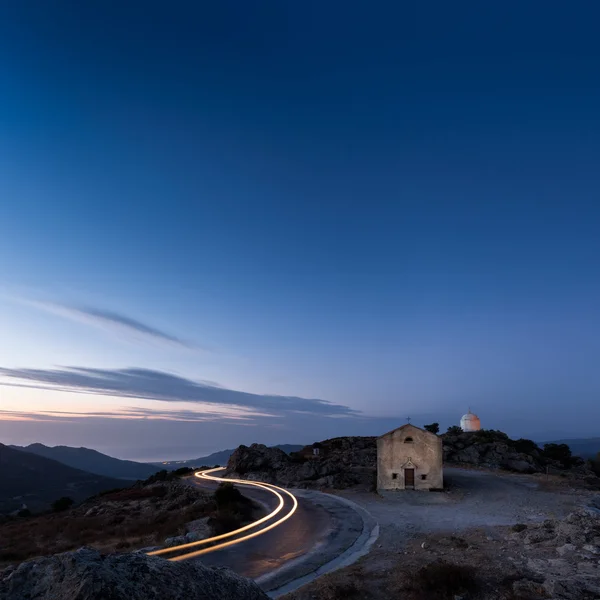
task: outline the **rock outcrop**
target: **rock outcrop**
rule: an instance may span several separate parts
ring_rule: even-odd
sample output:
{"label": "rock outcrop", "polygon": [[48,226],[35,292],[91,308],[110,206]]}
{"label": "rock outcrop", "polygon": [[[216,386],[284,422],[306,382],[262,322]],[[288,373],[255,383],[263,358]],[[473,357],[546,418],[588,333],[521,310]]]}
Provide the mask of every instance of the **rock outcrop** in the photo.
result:
{"label": "rock outcrop", "polygon": [[444,464],[468,465],[492,469],[502,469],[515,472],[528,474],[549,472],[555,474],[559,472],[576,478],[585,479],[595,490],[600,482],[584,461],[576,457],[571,457],[569,449],[565,445],[568,455],[563,462],[553,459],[551,453],[547,452],[547,446],[543,450],[530,440],[524,439],[513,440],[501,431],[489,430],[482,430],[474,432],[449,432],[441,436],[443,440]]}
{"label": "rock outcrop", "polygon": [[59,599],[84,600],[268,600],[266,594],[252,581],[237,575],[228,569],[207,567],[197,562],[170,562],[158,557],[150,557],[143,554],[112,554],[104,556],[91,548],[84,548],[75,551],[29,561],[0,572],[0,600],[55,600]]}
{"label": "rock outcrop", "polygon": [[522,473],[534,473],[544,471],[546,462],[535,445],[520,447],[517,442],[512,440],[500,432],[485,431],[473,432],[447,433],[442,436],[443,440],[444,460],[445,464],[462,464],[495,469],[499,468]]}
{"label": "rock outcrop", "polygon": [[[240,447],[232,453],[227,466],[227,475],[303,488],[357,488],[371,490],[375,488],[377,455],[376,437],[339,437],[308,446],[289,455],[278,449],[258,444]],[[442,435],[445,466],[464,465],[494,469],[502,469],[525,474],[544,473],[549,466],[552,472],[559,472],[588,480],[591,486],[600,489],[600,481],[583,463],[576,465],[576,461],[568,468],[559,462],[549,459],[537,445],[529,440],[513,440],[500,431],[482,430],[475,432],[450,432]]]}
{"label": "rock outcrop", "polygon": [[515,583],[514,588],[515,593],[522,592],[526,589],[536,587],[541,594],[535,597],[547,597],[568,600],[579,600],[583,598],[600,598],[600,510],[592,508],[587,510],[583,509],[572,513],[562,520],[548,520],[536,525],[530,525],[509,536],[510,542],[522,544],[527,578]]}
{"label": "rock outcrop", "polygon": [[308,446],[299,452],[288,455],[277,449],[254,443],[251,447],[241,446],[231,455],[227,468],[227,475],[244,477],[248,479],[282,484],[288,486],[308,488],[329,488],[342,489],[356,487],[363,489],[373,489],[376,477],[376,437],[342,437],[323,441],[318,444],[318,455],[313,454],[313,446]]}
{"label": "rock outcrop", "polygon": [[232,454],[229,459],[227,469],[240,475],[244,475],[254,473],[260,473],[267,474],[285,470],[291,463],[290,457],[284,452],[277,448],[273,448],[260,444],[253,444],[249,447],[243,445],[239,446]]}

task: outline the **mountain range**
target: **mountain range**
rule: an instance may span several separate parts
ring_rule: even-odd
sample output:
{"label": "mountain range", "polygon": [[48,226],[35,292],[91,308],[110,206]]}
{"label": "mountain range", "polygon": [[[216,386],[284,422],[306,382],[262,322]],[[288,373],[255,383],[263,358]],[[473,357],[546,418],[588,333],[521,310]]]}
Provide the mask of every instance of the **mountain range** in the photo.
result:
{"label": "mountain range", "polygon": [[127,485],[122,479],[108,478],[70,467],[57,461],[28,452],[24,452],[0,443],[0,513],[18,509],[24,504],[31,510],[35,511],[48,509],[52,502],[64,496],[70,497],[76,502],[103,491]]}
{"label": "mountain range", "polygon": [[[113,458],[92,449],[63,446],[48,447],[38,442],[25,447],[0,445],[0,513],[14,511],[24,504],[32,511],[46,510],[56,500],[65,495],[77,502],[100,492],[129,485],[135,480],[146,479],[161,469],[173,470],[184,466],[225,465],[234,449],[223,450],[204,457],[184,461],[159,463],[141,463]],[[283,444],[276,447],[287,453],[301,449],[300,445]]]}
{"label": "mountain range", "polygon": [[35,443],[25,447],[11,446],[11,448],[45,457],[57,461],[74,468],[91,473],[108,477],[131,480],[145,479],[157,472],[157,467],[150,464],[118,459],[106,455],[92,449],[61,446],[50,447],[39,443]]}

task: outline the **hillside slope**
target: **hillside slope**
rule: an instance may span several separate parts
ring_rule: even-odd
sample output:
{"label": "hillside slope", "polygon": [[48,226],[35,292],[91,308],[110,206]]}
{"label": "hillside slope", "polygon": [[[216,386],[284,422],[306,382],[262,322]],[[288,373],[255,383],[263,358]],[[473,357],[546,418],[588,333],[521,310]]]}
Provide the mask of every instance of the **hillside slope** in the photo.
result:
{"label": "hillside slope", "polygon": [[56,461],[27,452],[23,452],[0,444],[0,513],[14,510],[25,504],[33,511],[47,509],[53,501],[63,496],[68,496],[77,502],[101,491],[125,486],[123,480],[108,478],[78,470]]}
{"label": "hillside slope", "polygon": [[35,443],[25,447],[10,446],[15,449],[31,453],[60,462],[68,466],[91,473],[108,477],[132,480],[145,479],[156,472],[157,468],[152,465],[114,458],[91,449],[62,446],[49,447],[39,443]]}

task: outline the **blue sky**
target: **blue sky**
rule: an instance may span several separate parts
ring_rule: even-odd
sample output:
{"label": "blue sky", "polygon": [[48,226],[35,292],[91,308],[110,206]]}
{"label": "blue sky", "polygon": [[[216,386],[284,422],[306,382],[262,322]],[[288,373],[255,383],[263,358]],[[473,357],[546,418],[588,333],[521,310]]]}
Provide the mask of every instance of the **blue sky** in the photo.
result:
{"label": "blue sky", "polygon": [[0,8],[0,383],[0,439],[12,443],[39,441],[94,446],[122,456],[168,458],[250,442],[305,442],[347,433],[377,434],[406,418],[453,424],[470,404],[487,426],[535,438],[598,435],[600,376],[595,362],[600,348],[600,234],[600,44],[596,33],[599,11],[590,3],[505,3],[501,6],[391,3],[279,2],[242,2],[114,5],[98,2],[14,3]]}

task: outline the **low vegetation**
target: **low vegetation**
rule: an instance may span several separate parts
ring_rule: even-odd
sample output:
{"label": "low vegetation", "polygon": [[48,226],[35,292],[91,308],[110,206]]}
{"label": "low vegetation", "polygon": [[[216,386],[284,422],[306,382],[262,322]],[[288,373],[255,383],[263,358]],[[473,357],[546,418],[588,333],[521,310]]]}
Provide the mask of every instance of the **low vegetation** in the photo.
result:
{"label": "low vegetation", "polygon": [[102,551],[128,550],[165,544],[165,538],[186,535],[189,524],[204,519],[209,529],[208,533],[218,534],[232,530],[260,516],[260,509],[230,483],[221,484],[213,495],[178,481],[180,476],[166,475],[158,474],[129,488],[111,490],[93,497],[77,507],[73,507],[71,498],[61,498],[54,503],[52,511],[39,515],[7,518],[0,525],[0,566],[18,562],[34,557],[72,550],[87,545]]}

